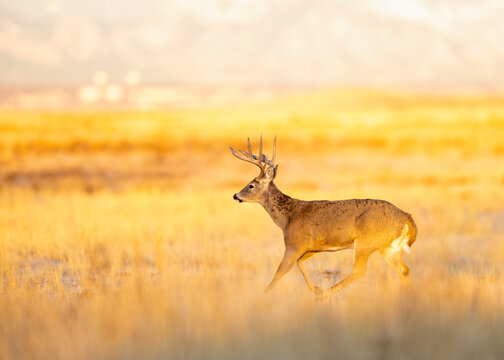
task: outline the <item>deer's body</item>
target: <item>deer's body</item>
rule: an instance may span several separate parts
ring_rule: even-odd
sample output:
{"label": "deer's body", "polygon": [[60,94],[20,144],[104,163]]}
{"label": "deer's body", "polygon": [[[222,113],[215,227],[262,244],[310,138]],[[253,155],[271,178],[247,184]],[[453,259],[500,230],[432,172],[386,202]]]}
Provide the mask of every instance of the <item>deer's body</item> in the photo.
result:
{"label": "deer's body", "polygon": [[[318,295],[331,295],[365,274],[368,257],[377,250],[405,282],[409,276],[409,270],[400,257],[404,251],[409,252],[409,246],[415,241],[417,229],[415,223],[410,214],[406,213],[387,201],[368,199],[356,199],[336,201],[305,201],[292,198],[282,193],[273,182],[277,169],[274,165],[275,149],[272,162],[262,155],[262,139],[259,157],[252,155],[249,142],[249,152],[242,151],[238,153],[232,149],[233,154],[243,160],[252,162],[261,168],[261,174],[234,196],[235,200],[257,202],[261,204],[284,233],[285,253],[274,277],[267,289],[271,289],[282,276],[290,270],[296,262],[309,288]],[[349,276],[327,290],[322,290],[313,284],[302,263],[319,252],[334,251],[354,248],[354,268]]]}
{"label": "deer's body", "polygon": [[262,205],[272,218],[275,223],[283,230],[287,246],[299,246],[300,242],[305,244],[307,251],[315,251],[320,252],[353,247],[353,243],[356,237],[365,233],[372,233],[376,236],[370,241],[379,245],[385,234],[392,240],[397,239],[406,223],[414,227],[412,217],[387,201],[368,199],[357,199],[334,201],[305,201],[292,198],[282,193],[273,182],[270,182],[265,201]]}

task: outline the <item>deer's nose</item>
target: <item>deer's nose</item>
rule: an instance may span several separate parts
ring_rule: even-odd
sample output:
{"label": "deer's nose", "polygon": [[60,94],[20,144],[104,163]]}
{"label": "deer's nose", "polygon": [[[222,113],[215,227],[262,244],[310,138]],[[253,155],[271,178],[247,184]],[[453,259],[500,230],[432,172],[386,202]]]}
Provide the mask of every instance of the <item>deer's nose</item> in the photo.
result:
{"label": "deer's nose", "polygon": [[237,194],[234,194],[233,197],[233,199],[241,203],[243,201],[239,198],[238,198]]}

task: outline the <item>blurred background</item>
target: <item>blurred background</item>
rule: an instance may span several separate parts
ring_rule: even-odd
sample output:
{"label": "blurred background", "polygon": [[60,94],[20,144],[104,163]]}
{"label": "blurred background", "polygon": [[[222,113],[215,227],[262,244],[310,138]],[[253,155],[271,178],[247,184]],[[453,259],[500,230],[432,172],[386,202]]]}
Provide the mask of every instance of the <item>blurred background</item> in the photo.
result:
{"label": "blurred background", "polygon": [[[337,359],[503,359],[504,305],[504,51],[504,2],[495,0],[356,0],[0,0],[0,359]],[[420,232],[410,255],[403,256],[412,273],[409,287],[400,288],[399,279],[378,255],[370,258],[368,275],[325,302],[315,301],[296,268],[286,275],[271,293],[261,296],[284,252],[282,233],[258,204],[234,204],[232,196],[258,174],[255,167],[232,156],[227,146],[245,150],[248,135],[256,152],[261,132],[265,151],[271,155],[273,139],[277,134],[278,187],[293,198],[310,199],[384,198],[413,215]],[[306,265],[314,282],[328,288],[352,269],[351,251],[318,255]]]}
{"label": "blurred background", "polygon": [[204,104],[219,105],[254,100],[263,100],[280,93],[325,87],[359,86],[406,89],[433,92],[460,91],[503,91],[504,71],[503,28],[504,5],[501,1],[409,0],[354,1],[344,0],[207,0],[91,0],[84,2],[76,0],[27,0],[9,1],[1,0],[0,5],[0,103],[1,108],[48,109],[104,107],[142,109],[192,106]]}

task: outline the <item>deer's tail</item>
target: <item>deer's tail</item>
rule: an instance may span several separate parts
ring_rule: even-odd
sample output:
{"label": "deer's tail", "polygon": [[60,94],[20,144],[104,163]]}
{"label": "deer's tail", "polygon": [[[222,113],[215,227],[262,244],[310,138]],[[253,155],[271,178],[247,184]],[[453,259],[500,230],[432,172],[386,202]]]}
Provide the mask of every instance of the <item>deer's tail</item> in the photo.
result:
{"label": "deer's tail", "polygon": [[417,228],[416,224],[411,216],[411,215],[408,214],[407,220],[403,230],[402,238],[403,240],[401,246],[404,251],[409,254],[411,251],[410,246],[415,242],[417,233]]}
{"label": "deer's tail", "polygon": [[416,241],[417,228],[415,223],[411,216],[408,213],[408,216],[401,233],[400,236],[391,243],[392,248],[394,248],[398,251],[404,251],[409,254],[411,251],[410,246]]}
{"label": "deer's tail", "polygon": [[416,224],[411,215],[408,214],[408,216],[407,223],[409,228],[408,235],[409,238],[407,242],[407,245],[410,246],[415,242],[417,234],[417,228]]}

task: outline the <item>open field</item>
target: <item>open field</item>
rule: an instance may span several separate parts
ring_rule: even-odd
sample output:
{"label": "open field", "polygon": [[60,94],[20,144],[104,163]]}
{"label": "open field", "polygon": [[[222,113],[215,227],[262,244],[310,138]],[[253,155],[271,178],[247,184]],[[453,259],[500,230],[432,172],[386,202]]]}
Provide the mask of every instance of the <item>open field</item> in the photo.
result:
{"label": "open field", "polygon": [[[365,90],[340,90],[285,97],[268,102],[222,108],[189,109],[158,112],[58,113],[0,112],[0,359],[316,359],[337,358],[360,359],[503,359],[504,347],[504,97],[471,95],[438,97]],[[316,301],[296,268],[286,275],[272,292],[262,295],[283,254],[282,233],[258,204],[235,204],[231,197],[256,175],[256,168],[231,156],[227,145],[244,149],[248,135],[254,144],[262,131],[269,152],[274,134],[278,135],[278,187],[292,197],[307,199],[381,198],[388,200],[412,214],[420,231],[411,255],[403,256],[413,275],[406,289],[378,254],[371,257],[367,276],[326,301]],[[307,262],[307,268],[316,282],[329,286],[351,270],[351,251],[320,255]]]}

